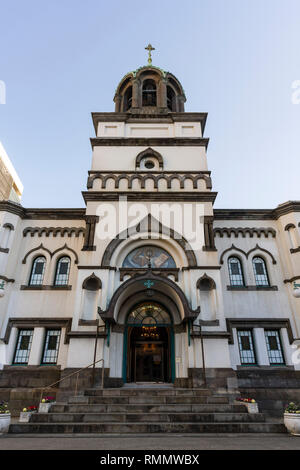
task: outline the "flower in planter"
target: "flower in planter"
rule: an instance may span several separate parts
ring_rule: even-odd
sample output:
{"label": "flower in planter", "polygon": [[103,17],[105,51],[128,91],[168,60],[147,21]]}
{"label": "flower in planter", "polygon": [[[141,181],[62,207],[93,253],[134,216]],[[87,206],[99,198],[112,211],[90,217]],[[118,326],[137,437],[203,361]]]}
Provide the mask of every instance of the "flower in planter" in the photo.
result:
{"label": "flower in planter", "polygon": [[0,414],[9,414],[10,412],[8,408],[8,406],[6,402],[2,401],[1,403],[0,401]]}
{"label": "flower in planter", "polygon": [[23,412],[32,412],[37,411],[37,406],[30,406],[26,408],[23,408]]}
{"label": "flower in planter", "polygon": [[240,397],[236,399],[238,400],[236,401],[240,401],[246,403],[256,403],[255,399],[249,398],[244,398]]}
{"label": "flower in planter", "polygon": [[48,396],[41,400],[41,403],[50,403],[55,401],[55,397],[51,396]]}
{"label": "flower in planter", "polygon": [[299,405],[294,403],[295,402],[291,402],[287,405],[286,405],[285,409],[285,413],[293,413],[298,414],[300,413],[300,409]]}

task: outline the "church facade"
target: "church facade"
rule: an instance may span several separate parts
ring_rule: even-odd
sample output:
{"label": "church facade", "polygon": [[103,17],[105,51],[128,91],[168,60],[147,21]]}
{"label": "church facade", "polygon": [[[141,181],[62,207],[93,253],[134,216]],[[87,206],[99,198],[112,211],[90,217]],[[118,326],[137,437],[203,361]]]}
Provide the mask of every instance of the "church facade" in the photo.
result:
{"label": "church facade", "polygon": [[180,81],[172,74],[152,65],[147,65],[125,75],[118,85],[114,99],[116,111],[92,113],[95,135],[91,140],[92,162],[87,179],[87,187],[83,194],[85,209],[29,209],[9,200],[0,202],[0,380],[12,371],[20,377],[19,386],[26,372],[45,371],[45,384],[50,370],[66,371],[83,368],[103,358],[108,386],[121,386],[125,383],[171,383],[185,387],[196,387],[206,383],[220,387],[232,387],[238,371],[264,371],[283,370],[291,373],[298,370],[297,342],[300,326],[300,201],[290,201],[268,210],[213,209],[217,194],[213,189],[206,152],[209,139],[204,136],[207,113],[184,112],[185,94]]}

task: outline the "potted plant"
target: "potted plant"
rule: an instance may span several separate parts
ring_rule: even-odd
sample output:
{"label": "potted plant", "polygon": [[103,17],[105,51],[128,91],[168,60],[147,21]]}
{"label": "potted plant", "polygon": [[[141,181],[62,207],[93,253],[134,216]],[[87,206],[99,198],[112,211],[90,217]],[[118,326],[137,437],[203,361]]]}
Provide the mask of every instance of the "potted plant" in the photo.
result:
{"label": "potted plant", "polygon": [[1,403],[0,401],[0,434],[8,432],[9,427],[11,420],[11,415],[6,402],[2,401]]}
{"label": "potted plant", "polygon": [[258,405],[254,398],[244,398],[238,397],[240,398],[236,398],[236,401],[240,402],[238,403],[243,403],[247,408],[249,413],[259,413]]}
{"label": "potted plant", "polygon": [[20,412],[19,422],[29,422],[30,420],[31,415],[36,412],[37,412],[37,406],[30,406],[26,408],[23,408],[22,412]]}
{"label": "potted plant", "polygon": [[295,402],[291,402],[286,406],[284,414],[284,423],[287,429],[291,434],[296,436],[300,436],[300,409],[299,405],[294,403]]}
{"label": "potted plant", "polygon": [[48,396],[42,399],[40,404],[39,405],[39,413],[48,413],[51,407],[55,402],[55,397],[51,396]]}

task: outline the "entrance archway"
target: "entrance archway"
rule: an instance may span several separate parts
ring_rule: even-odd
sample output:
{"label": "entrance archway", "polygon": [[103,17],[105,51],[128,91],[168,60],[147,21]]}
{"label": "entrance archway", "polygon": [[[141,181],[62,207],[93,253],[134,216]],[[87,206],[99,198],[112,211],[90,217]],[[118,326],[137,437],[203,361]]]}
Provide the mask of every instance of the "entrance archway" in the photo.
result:
{"label": "entrance archway", "polygon": [[157,302],[145,301],[137,305],[129,312],[126,323],[124,343],[123,380],[126,382],[172,382],[174,378],[175,365],[174,364],[174,336],[171,316],[165,308]]}

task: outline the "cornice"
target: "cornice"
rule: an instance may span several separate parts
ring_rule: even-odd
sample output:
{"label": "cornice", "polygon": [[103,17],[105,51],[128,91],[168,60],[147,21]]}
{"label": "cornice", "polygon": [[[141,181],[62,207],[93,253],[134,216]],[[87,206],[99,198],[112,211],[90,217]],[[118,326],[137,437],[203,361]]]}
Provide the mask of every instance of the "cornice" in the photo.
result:
{"label": "cornice", "polygon": [[91,112],[95,132],[97,135],[97,124],[100,122],[113,122],[136,123],[163,123],[186,122],[201,122],[202,133],[204,133],[207,117],[207,113],[187,112],[176,113],[156,114],[135,114],[129,113],[107,112]]}
{"label": "cornice", "polygon": [[53,220],[84,220],[85,210],[84,208],[31,208],[27,209],[20,205],[9,201],[0,201],[0,212],[8,212],[16,215],[23,219],[30,219]]}
{"label": "cornice", "polygon": [[119,201],[120,197],[127,198],[127,201],[144,202],[142,201],[165,202],[210,202],[214,203],[218,192],[185,192],[181,191],[157,192],[148,192],[136,191],[120,192],[98,191],[83,191],[82,194],[85,202],[92,201]]}
{"label": "cornice", "polygon": [[142,137],[114,137],[108,138],[96,137],[90,139],[92,148],[96,146],[112,146],[116,147],[123,146],[137,146],[142,147],[165,146],[202,146],[207,148],[209,142],[209,138],[199,138],[159,137],[150,137],[146,138]]}
{"label": "cornice", "polygon": [[274,209],[214,209],[214,218],[217,220],[277,220],[282,216],[294,212],[300,212],[300,201],[288,201],[278,206]]}

